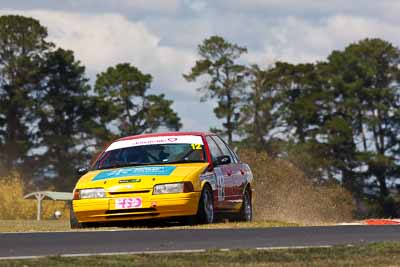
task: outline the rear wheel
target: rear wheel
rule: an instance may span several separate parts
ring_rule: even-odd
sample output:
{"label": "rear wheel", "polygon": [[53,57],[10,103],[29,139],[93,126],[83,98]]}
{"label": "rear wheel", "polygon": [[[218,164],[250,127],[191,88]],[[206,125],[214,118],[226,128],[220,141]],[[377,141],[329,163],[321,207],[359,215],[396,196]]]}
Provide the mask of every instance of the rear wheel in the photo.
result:
{"label": "rear wheel", "polygon": [[252,207],[251,196],[249,190],[250,189],[247,189],[243,197],[243,200],[239,215],[239,220],[242,221],[248,222],[252,221],[253,214],[252,213]]}
{"label": "rear wheel", "polygon": [[203,190],[201,194],[198,210],[197,215],[197,221],[200,223],[205,224],[209,224],[214,222],[214,208],[212,192],[209,186],[206,185]]}

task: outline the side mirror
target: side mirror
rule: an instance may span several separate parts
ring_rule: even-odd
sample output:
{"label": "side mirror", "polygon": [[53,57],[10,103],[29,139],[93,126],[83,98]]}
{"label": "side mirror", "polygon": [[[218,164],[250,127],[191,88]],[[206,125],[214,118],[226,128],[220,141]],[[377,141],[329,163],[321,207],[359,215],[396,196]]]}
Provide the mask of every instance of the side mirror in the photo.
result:
{"label": "side mirror", "polygon": [[87,173],[89,170],[87,167],[79,167],[78,169],[77,167],[76,173],[81,176]]}
{"label": "side mirror", "polygon": [[221,156],[217,157],[217,158],[214,162],[214,164],[215,166],[222,165],[230,164],[231,162],[231,158],[229,156],[225,155]]}

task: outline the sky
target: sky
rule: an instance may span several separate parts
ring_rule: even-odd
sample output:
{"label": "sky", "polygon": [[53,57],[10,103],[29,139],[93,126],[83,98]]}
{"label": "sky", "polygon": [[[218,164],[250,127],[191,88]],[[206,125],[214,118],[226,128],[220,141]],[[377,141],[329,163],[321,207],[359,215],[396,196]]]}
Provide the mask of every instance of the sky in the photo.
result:
{"label": "sky", "polygon": [[293,63],[322,61],[334,50],[342,50],[348,45],[365,38],[382,38],[400,47],[400,1],[396,0],[328,0],[324,1],[312,0],[125,0],[0,0],[0,15],[17,14],[37,18],[48,30],[50,40],[60,47],[74,51],[76,58],[86,66],[87,75],[93,84],[97,73],[104,71],[107,67],[127,62],[139,68],[142,72],[151,74],[155,80],[149,93],[164,93],[168,99],[174,100],[173,108],[177,111],[182,120],[184,130],[207,130],[212,127],[220,127],[221,121],[216,119],[213,110],[216,105],[215,101],[199,102],[201,94],[195,90],[200,84],[186,82],[182,77],[182,73],[188,73],[198,58],[197,47],[204,39],[214,35],[220,35],[228,41],[248,48],[248,53],[243,56],[243,62],[268,67],[278,60]]}

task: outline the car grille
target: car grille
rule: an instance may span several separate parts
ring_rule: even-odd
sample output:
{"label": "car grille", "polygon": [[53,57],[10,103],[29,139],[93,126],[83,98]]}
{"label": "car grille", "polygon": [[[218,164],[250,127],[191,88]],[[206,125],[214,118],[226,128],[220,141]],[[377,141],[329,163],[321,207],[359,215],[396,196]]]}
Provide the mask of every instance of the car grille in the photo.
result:
{"label": "car grille", "polygon": [[154,208],[137,208],[135,209],[122,209],[112,210],[108,210],[104,213],[109,214],[125,213],[129,213],[146,212],[152,212],[157,210]]}
{"label": "car grille", "polygon": [[130,217],[138,217],[155,216],[159,215],[159,213],[155,213],[156,209],[154,208],[138,208],[136,209],[126,209],[110,210],[106,211],[106,218],[109,219],[113,218]]}
{"label": "car grille", "polygon": [[149,190],[137,190],[135,191],[131,191],[115,192],[109,192],[110,195],[120,195],[133,194],[137,194],[148,193],[151,191]]}

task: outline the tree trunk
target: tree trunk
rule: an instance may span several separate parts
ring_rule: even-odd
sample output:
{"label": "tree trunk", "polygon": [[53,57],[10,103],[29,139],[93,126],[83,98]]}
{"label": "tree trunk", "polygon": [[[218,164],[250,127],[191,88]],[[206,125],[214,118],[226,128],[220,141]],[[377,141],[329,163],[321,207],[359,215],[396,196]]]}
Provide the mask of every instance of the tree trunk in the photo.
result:
{"label": "tree trunk", "polygon": [[233,133],[231,118],[232,120],[232,112],[231,108],[232,104],[231,93],[228,89],[227,98],[227,111],[228,109],[227,118],[227,124],[226,124],[228,139],[228,144],[231,145],[232,143],[232,131]]}
{"label": "tree trunk", "polygon": [[13,105],[9,108],[7,116],[7,131],[5,143],[5,149],[4,153],[6,156],[5,166],[7,170],[11,170],[15,168],[15,163],[18,157],[18,142],[17,144],[18,136],[18,132],[17,134],[18,128],[18,108],[14,105]]}
{"label": "tree trunk", "polygon": [[379,198],[383,200],[387,197],[389,193],[388,190],[386,180],[386,178],[384,174],[380,173],[381,174],[377,174],[376,176],[379,183]]}
{"label": "tree trunk", "polygon": [[345,169],[343,169],[341,170],[342,174],[342,181],[343,187],[353,194],[357,195],[361,192],[359,192],[360,189],[355,187],[355,177],[353,172]]}

